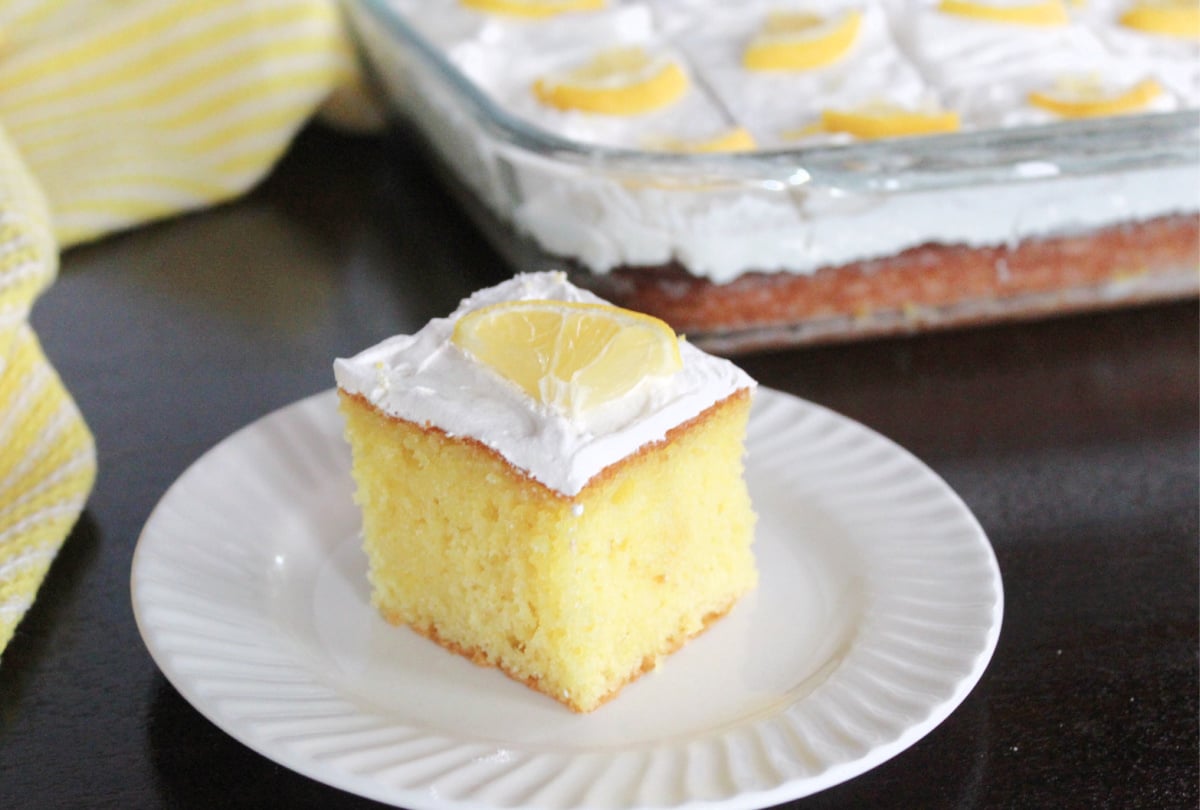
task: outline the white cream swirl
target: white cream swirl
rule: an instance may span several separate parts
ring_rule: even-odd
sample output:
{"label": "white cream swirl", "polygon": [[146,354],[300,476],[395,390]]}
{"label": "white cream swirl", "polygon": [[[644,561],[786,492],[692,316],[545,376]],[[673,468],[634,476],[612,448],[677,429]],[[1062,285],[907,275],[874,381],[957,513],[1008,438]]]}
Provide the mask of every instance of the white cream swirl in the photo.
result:
{"label": "white cream swirl", "polygon": [[392,337],[347,359],[337,359],[333,365],[338,388],[348,393],[361,395],[384,413],[421,425],[434,426],[449,435],[474,439],[489,447],[540,483],[569,497],[578,494],[595,475],[644,446],[664,438],[667,432],[741,389],[752,389],[756,383],[735,365],[681,342],[682,370],[664,379],[647,378],[619,400],[574,419],[531,399],[515,385],[465,355],[450,339],[455,321],[468,311],[500,301],[538,299],[595,302],[602,300],[570,284],[563,273],[523,274],[466,298],[449,317],[434,319],[415,334]]}

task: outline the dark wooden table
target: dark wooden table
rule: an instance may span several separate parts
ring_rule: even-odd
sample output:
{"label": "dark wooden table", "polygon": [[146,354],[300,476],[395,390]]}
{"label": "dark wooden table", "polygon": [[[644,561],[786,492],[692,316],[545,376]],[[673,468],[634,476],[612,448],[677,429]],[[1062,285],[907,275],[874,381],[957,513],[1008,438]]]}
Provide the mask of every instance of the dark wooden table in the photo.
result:
{"label": "dark wooden table", "polygon": [[[244,200],[69,251],[59,281],[35,306],[34,325],[96,433],[101,471],[92,499],[0,665],[0,808],[367,807],[373,804],[297,775],[248,750],[204,719],[164,680],[141,642],[130,608],[129,564],[142,523],[167,486],[205,450],[236,429],[276,408],[331,385],[330,360],[449,311],[462,296],[506,273],[407,144],[339,137],[319,130],[307,132],[268,182]],[[1006,588],[1006,615],[998,649],[983,679],[961,707],[917,745],[866,775],[797,803],[797,808],[1198,807],[1198,479],[1200,436],[1197,306],[1184,303],[1046,322],[769,354],[742,361],[761,382],[828,405],[900,442],[940,473],[974,510],[996,549]]]}

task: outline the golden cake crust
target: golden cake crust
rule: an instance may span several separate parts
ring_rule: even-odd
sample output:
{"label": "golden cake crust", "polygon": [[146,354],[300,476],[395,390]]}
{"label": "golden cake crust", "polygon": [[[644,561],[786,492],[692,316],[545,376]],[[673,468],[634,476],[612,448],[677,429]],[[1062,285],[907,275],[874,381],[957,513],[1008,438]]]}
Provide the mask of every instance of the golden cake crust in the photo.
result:
{"label": "golden cake crust", "polygon": [[573,497],[547,486],[524,471],[514,466],[497,451],[472,437],[452,436],[435,425],[417,423],[375,408],[363,395],[339,389],[338,393],[343,400],[353,402],[356,406],[370,410],[391,421],[410,425],[427,432],[437,434],[445,440],[470,446],[503,462],[506,469],[513,478],[539,489],[547,496],[558,500],[570,502],[583,497],[590,488],[597,487],[616,476],[627,466],[633,464],[636,460],[677,439],[690,431],[702,428],[705,423],[718,417],[725,409],[739,407],[748,401],[751,395],[750,389],[740,389],[706,409],[694,417],[670,429],[662,439],[645,444],[636,451],[598,473],[585,485],[578,495]]}
{"label": "golden cake crust", "polygon": [[[381,611],[383,619],[396,626],[407,626],[418,634],[447,650],[468,659],[477,666],[500,669],[510,678],[536,691],[553,698],[575,712],[582,714],[585,710],[568,697],[543,687],[538,677],[521,675],[500,661],[493,660],[485,651],[477,648],[469,648],[441,636],[436,626],[416,626],[387,611]],[[659,658],[671,655],[690,641],[703,633],[731,610],[738,600],[734,598],[722,609],[708,613],[702,620],[702,627],[695,634],[670,638],[659,652]],[[593,706],[585,711],[592,711],[616,697],[625,687],[656,668],[656,656],[646,656],[639,667],[633,670],[626,679],[617,684]]]}

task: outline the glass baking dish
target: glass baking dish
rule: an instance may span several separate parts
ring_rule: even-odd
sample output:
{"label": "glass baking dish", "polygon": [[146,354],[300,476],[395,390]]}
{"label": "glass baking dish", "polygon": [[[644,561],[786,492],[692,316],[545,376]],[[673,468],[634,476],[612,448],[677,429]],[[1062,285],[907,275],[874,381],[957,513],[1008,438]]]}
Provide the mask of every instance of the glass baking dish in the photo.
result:
{"label": "glass baking dish", "polygon": [[347,11],[364,59],[396,119],[420,134],[475,221],[516,272],[557,268],[614,302],[660,315],[698,344],[725,353],[929,329],[1193,296],[1200,290],[1200,113],[1190,110],[936,135],[749,152],[690,154],[635,150],[581,143],[539,128],[499,106],[386,0],[350,0]]}

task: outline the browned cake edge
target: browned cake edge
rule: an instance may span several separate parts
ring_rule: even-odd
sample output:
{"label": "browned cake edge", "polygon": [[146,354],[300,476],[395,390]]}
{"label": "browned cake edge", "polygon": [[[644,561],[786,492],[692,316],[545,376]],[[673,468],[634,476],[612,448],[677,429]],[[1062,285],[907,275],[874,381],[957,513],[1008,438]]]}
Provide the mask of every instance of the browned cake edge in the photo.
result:
{"label": "browned cake edge", "polygon": [[660,317],[681,332],[693,334],[701,346],[718,351],[754,349],[791,343],[843,339],[1068,312],[1195,295],[1200,288],[1200,215],[1179,214],[1099,229],[1086,233],[1024,240],[1014,244],[989,247],[931,244],[915,247],[894,256],[823,268],[809,275],[767,270],[749,272],[723,285],[694,275],[678,262],[653,267],[627,266],[602,275],[575,269],[571,279],[615,303]]}
{"label": "browned cake edge", "polygon": [[392,625],[405,626],[449,651],[466,658],[478,666],[498,669],[511,679],[520,683],[563,704],[572,711],[581,714],[593,711],[614,698],[627,686],[655,668],[657,657],[669,657],[690,641],[703,633],[714,623],[725,616],[742,597],[739,593],[720,609],[706,614],[699,629],[691,635],[670,637],[656,656],[648,656],[591,709],[584,709],[567,697],[544,688],[537,676],[522,676],[515,673],[499,661],[494,660],[483,650],[464,646],[442,637],[434,624],[423,627],[407,623],[401,617],[381,610],[382,617]]}
{"label": "browned cake edge", "polygon": [[686,433],[700,428],[726,410],[746,403],[751,395],[750,388],[740,389],[712,405],[694,417],[670,429],[662,439],[645,444],[635,452],[609,466],[593,477],[576,496],[568,496],[547,486],[513,465],[497,451],[474,438],[462,436],[452,436],[431,423],[419,424],[385,412],[372,404],[362,395],[338,388],[338,396],[358,407],[367,409],[391,421],[408,423],[419,429],[438,434],[446,441],[471,446],[502,461],[505,469],[513,478],[540,489],[546,495],[562,501],[572,502],[585,496],[589,491],[619,474],[630,465],[638,463],[645,455],[673,442]]}

